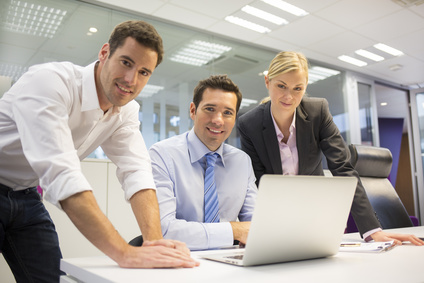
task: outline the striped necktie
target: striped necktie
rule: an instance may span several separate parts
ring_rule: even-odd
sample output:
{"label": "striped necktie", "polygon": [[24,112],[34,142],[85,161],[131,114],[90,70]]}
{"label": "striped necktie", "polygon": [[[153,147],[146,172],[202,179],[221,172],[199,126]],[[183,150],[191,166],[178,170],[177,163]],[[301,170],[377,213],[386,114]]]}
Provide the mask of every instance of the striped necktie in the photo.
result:
{"label": "striped necktie", "polygon": [[219,205],[218,198],[216,190],[215,179],[214,168],[218,154],[216,153],[209,153],[205,155],[206,159],[206,165],[207,165],[205,173],[204,200],[204,208],[205,218],[204,223],[220,222],[219,213]]}

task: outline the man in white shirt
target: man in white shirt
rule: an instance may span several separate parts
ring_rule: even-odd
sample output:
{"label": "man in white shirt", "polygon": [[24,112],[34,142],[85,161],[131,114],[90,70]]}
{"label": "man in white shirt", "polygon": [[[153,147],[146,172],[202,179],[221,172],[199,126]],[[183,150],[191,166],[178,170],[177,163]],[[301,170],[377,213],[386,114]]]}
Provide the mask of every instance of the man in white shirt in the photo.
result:
{"label": "man in white shirt", "polygon": [[[77,66],[70,63],[49,63],[31,67],[0,100],[0,248],[17,281],[28,282],[58,282],[60,273],[59,266],[61,254],[54,226],[34,187],[39,184],[44,190],[46,200],[63,209],[81,232],[99,249],[114,260],[122,267],[144,268],[157,267],[192,267],[198,264],[190,258],[188,249],[183,243],[163,239],[159,219],[159,212],[149,156],[139,129],[138,113],[139,105],[133,100],[147,83],[153,71],[162,60],[163,52],[162,39],[151,24],[140,21],[127,21],[116,26],[109,39],[99,52],[98,61],[86,67]],[[141,247],[132,247],[121,237],[100,209],[92,193],[91,187],[81,172],[80,161],[98,147],[102,147],[106,154],[118,167],[117,176],[125,192],[125,198],[130,202],[142,233],[147,242]]]}
{"label": "man in white shirt", "polygon": [[[194,91],[193,101],[190,105],[190,116],[194,122],[193,129],[183,134],[158,142],[151,147],[149,152],[152,159],[153,173],[156,185],[161,217],[162,230],[165,238],[171,238],[185,242],[191,250],[197,250],[219,248],[233,245],[235,239],[243,245],[247,238],[254,207],[257,191],[254,174],[249,156],[242,151],[225,143],[233,128],[242,98],[238,88],[226,75],[216,75],[200,81]],[[217,201],[212,205],[207,201],[212,181],[207,185],[207,160],[209,155],[216,155],[216,162],[213,168]],[[208,207],[212,207],[213,217],[208,217]]]}

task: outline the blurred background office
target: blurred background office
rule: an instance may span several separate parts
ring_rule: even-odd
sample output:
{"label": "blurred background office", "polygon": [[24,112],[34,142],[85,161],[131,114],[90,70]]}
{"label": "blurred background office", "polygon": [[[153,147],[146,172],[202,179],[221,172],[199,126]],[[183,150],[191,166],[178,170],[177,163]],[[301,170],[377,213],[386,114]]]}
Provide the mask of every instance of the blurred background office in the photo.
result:
{"label": "blurred background office", "polygon": [[[424,220],[424,182],[423,178],[424,128],[424,0],[286,0],[212,0],[92,0],[88,1],[66,0],[0,0],[0,97],[31,65],[53,61],[69,61],[84,66],[96,60],[99,48],[107,41],[110,32],[117,23],[130,19],[146,20],[154,25],[164,39],[165,59],[155,71],[149,83],[136,99],[140,105],[140,129],[148,147],[158,141],[186,131],[193,126],[189,117],[189,105],[194,87],[199,80],[218,73],[228,74],[239,86],[243,94],[240,115],[258,104],[267,94],[264,84],[264,74],[272,58],[281,50],[295,50],[304,53],[310,60],[309,85],[307,91],[309,95],[328,99],[331,112],[347,143],[388,147],[393,154],[393,167],[389,177],[397,191],[409,214]],[[90,155],[92,165],[106,157],[100,148]],[[239,147],[238,135],[235,129],[227,142]],[[114,205],[109,196],[105,196],[105,211]],[[105,160],[108,174],[112,166]]]}

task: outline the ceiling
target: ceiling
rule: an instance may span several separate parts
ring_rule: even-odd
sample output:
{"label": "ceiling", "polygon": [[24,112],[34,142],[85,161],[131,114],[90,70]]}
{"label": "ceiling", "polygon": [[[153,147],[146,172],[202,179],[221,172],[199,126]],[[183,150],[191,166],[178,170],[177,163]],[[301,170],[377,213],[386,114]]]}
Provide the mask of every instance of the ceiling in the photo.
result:
{"label": "ceiling", "polygon": [[[381,80],[413,88],[424,87],[424,4],[412,5],[405,7],[392,0],[289,0],[286,1],[308,11],[309,15],[302,17],[296,17],[272,7],[258,0],[216,0],[210,1],[188,0],[91,0],[86,2],[110,5],[132,12],[137,12],[155,17],[164,21],[174,23],[217,34],[244,42],[261,46],[277,51],[284,50],[295,50],[303,52],[308,58],[368,75]],[[240,15],[240,9],[247,4],[265,9],[288,20],[289,25],[277,26],[258,19],[257,23],[269,26],[273,30],[265,35],[230,23],[224,20],[227,15]],[[336,59],[341,55],[351,55],[355,57],[354,51],[358,49],[368,49],[377,43],[383,43],[402,51],[404,55],[375,63],[365,60],[371,64],[364,67],[357,67]],[[390,66],[400,65],[401,69],[392,72]],[[414,0],[397,0],[406,4]]]}

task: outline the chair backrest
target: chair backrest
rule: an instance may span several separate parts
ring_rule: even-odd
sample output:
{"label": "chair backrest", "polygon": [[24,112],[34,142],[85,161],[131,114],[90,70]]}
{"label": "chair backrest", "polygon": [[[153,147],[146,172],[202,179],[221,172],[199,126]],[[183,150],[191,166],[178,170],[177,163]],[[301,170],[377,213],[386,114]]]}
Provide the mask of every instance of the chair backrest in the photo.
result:
{"label": "chair backrest", "polygon": [[129,245],[134,246],[142,246],[143,242],[143,236],[141,235],[138,236],[132,239],[129,243]]}
{"label": "chair backrest", "polygon": [[362,183],[373,208],[384,230],[385,229],[407,227],[413,226],[410,218],[407,212],[394,188],[388,179],[392,164],[392,155],[389,149],[380,147],[360,145],[351,145],[349,147],[351,154],[351,162],[360,177]]}

